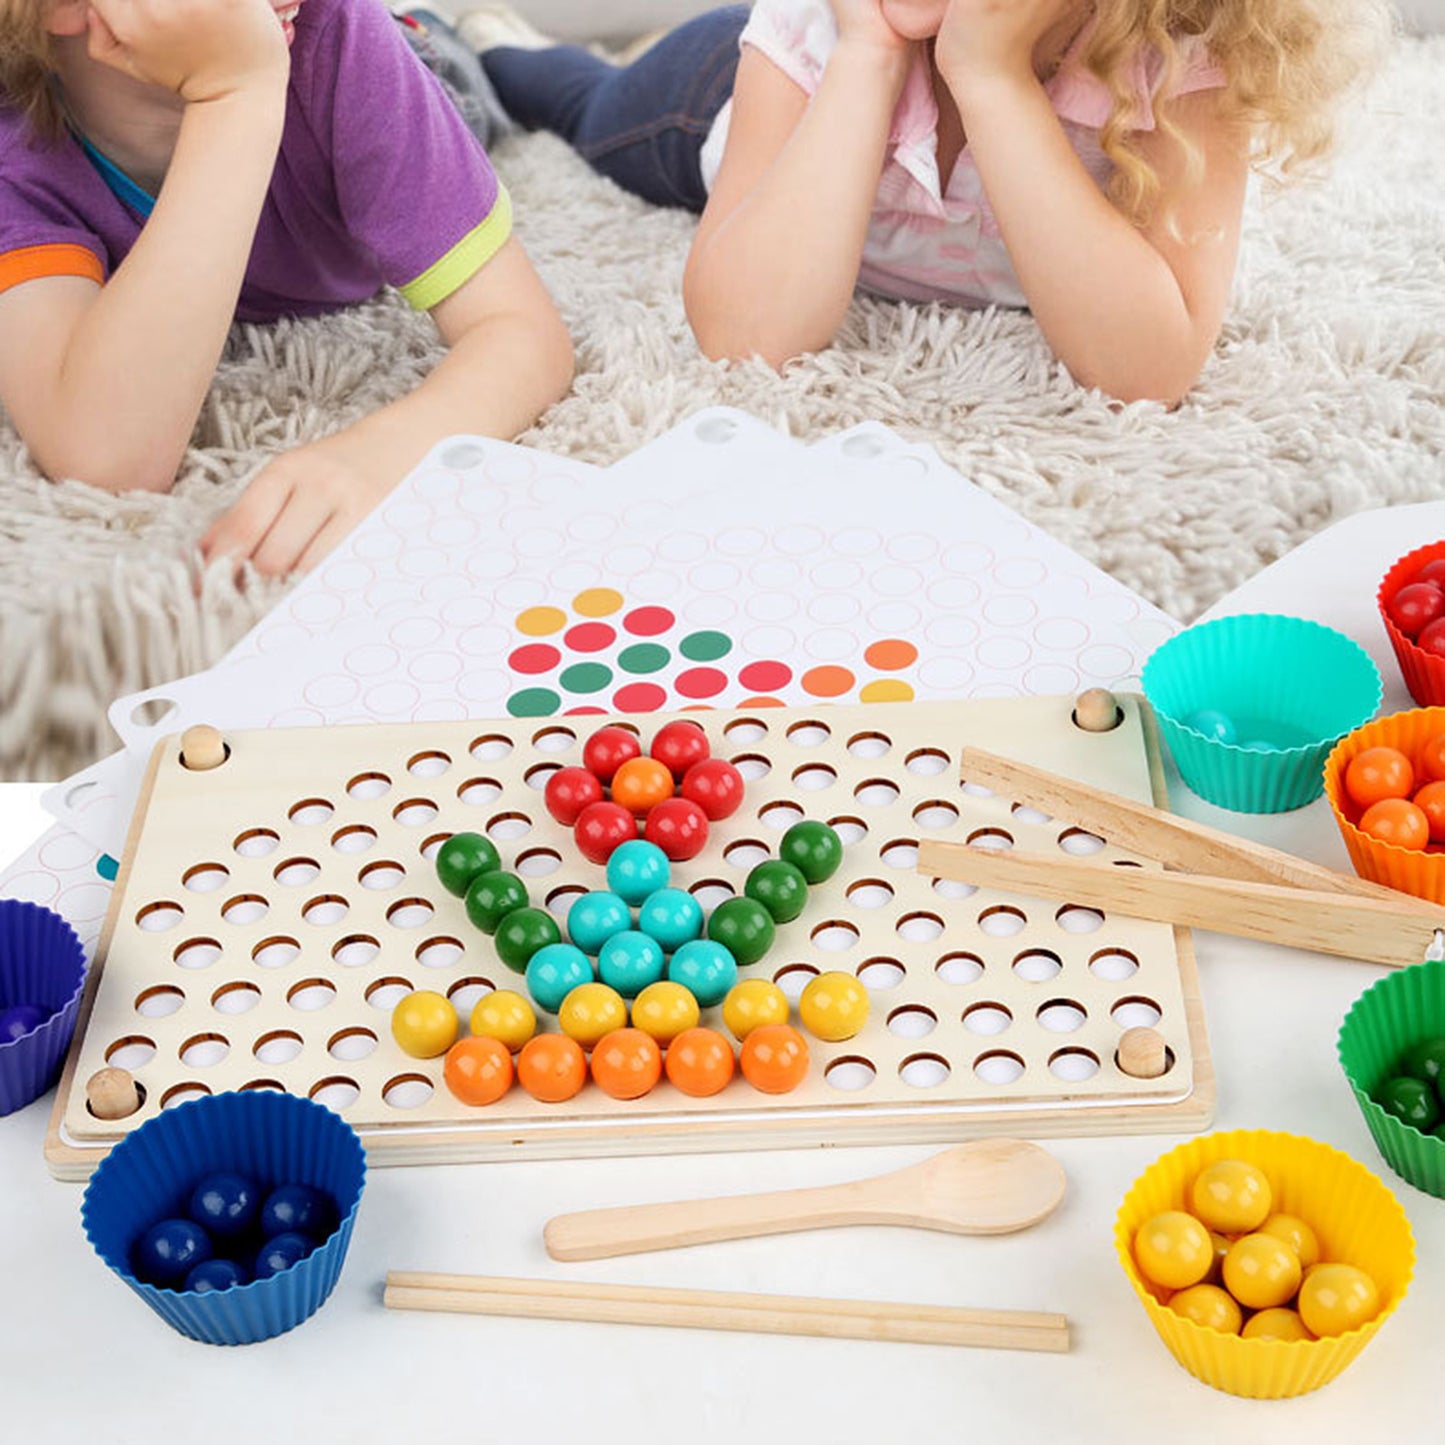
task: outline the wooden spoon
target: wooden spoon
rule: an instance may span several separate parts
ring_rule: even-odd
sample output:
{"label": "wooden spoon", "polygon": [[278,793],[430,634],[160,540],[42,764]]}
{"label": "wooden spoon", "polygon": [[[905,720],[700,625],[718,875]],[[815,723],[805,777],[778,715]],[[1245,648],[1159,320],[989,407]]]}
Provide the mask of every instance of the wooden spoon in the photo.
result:
{"label": "wooden spoon", "polygon": [[1033,1144],[1009,1139],[986,1139],[955,1146],[923,1162],[881,1176],[825,1187],[590,1211],[554,1217],[545,1227],[544,1238],[549,1255],[560,1261],[579,1261],[759,1235],[859,1224],[899,1225],[964,1234],[1002,1234],[1026,1228],[1048,1216],[1061,1201],[1065,1187],[1065,1172],[1054,1157]]}

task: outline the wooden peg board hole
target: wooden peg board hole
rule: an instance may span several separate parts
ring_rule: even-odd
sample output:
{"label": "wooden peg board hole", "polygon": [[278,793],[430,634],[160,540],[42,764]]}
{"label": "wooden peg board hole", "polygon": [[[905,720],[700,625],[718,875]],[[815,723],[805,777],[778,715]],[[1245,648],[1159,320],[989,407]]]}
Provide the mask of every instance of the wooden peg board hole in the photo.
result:
{"label": "wooden peg board hole", "polygon": [[[1129,697],[1118,729],[1089,734],[1072,723],[1072,698],[694,713],[718,755],[731,758],[748,779],[743,809],[714,828],[707,850],[672,874],[709,909],[741,891],[747,873],[800,817],[828,820],[844,839],[844,865],[746,976],[771,976],[794,1001],[818,971],[848,969],[869,988],[873,1015],[858,1038],[834,1045],[811,1039],[811,1076],[794,1094],[769,1098],[738,1079],[714,1099],[689,1099],[664,1083],[642,1100],[621,1104],[590,1085],[564,1106],[542,1105],[517,1088],[486,1111],[459,1105],[441,1083],[441,1061],[405,1057],[389,1035],[390,1009],[414,987],[445,992],[464,1018],[487,990],[523,986],[434,876],[435,851],[453,831],[482,831],[559,922],[580,893],[606,883],[542,806],[545,782],[607,718],[589,717],[242,732],[226,736],[226,761],[206,771],[183,767],[177,738],[159,743],[137,813],[52,1124],[51,1159],[55,1172],[82,1175],[120,1134],[180,1100],[226,1089],[280,1088],[321,1100],[359,1128],[375,1163],[514,1157],[518,1146],[555,1155],[953,1139],[1002,1130],[1039,1135],[1200,1128],[1213,1116],[1213,1082],[1188,937],[1168,927],[917,875],[917,843],[930,836],[1144,865],[1075,826],[995,796],[957,776],[965,741],[1146,802],[1159,785],[1145,716]],[[85,1106],[84,1080],[109,1066],[129,1069],[145,1092],[142,1108],[123,1121],[98,1121]],[[1129,1078],[1116,1063],[1120,1035],[1142,1025],[1163,1035],[1171,1065],[1158,1079]],[[660,714],[621,720],[648,740],[668,717]]]}

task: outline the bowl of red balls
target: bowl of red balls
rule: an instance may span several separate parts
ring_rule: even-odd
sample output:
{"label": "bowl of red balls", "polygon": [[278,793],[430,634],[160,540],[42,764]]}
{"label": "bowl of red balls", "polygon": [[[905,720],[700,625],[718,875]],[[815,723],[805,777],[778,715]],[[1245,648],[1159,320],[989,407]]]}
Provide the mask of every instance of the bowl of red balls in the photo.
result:
{"label": "bowl of red balls", "polygon": [[1344,1019],[1337,1041],[1338,1056],[1376,1146],[1394,1172],[1428,1194],[1445,1199],[1445,961],[1432,960],[1387,974],[1362,993]]}
{"label": "bowl of red balls", "polygon": [[1393,564],[1378,587],[1377,600],[1380,613],[1407,687],[1413,699],[1422,706],[1445,705],[1445,541],[1438,541],[1412,551]]}
{"label": "bowl of red balls", "polygon": [[308,1099],[270,1089],[205,1096],[166,1110],[123,1139],[102,1161],[87,1186],[82,1208],[82,1227],[99,1256],[146,1304],[182,1334],[207,1344],[251,1344],[291,1330],[315,1313],[333,1291],[346,1255],[366,1175],[365,1153],[356,1133],[334,1112]]}
{"label": "bowl of red balls", "polygon": [[1362,877],[1438,903],[1445,903],[1445,706],[1412,709],[1375,720],[1341,738],[1327,757],[1324,770],[1324,789],[1356,872]]}
{"label": "bowl of red balls", "polygon": [[1413,1273],[1415,1245],[1407,1215],[1388,1188],[1364,1166],[1331,1146],[1297,1135],[1261,1130],[1237,1130],[1193,1139],[1158,1158],[1132,1185],[1116,1216],[1115,1245],[1121,1265],[1160,1338],[1183,1368],[1216,1389],[1251,1398],[1287,1398],[1314,1390],[1338,1376],[1365,1348],[1403,1299]]}

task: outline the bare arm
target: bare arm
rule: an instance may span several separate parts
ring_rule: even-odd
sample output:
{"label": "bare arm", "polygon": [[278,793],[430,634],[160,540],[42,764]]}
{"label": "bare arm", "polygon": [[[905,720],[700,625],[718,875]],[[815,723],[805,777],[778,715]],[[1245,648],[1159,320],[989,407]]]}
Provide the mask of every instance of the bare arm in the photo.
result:
{"label": "bare arm", "polygon": [[466,432],[511,439],[568,390],[573,372],[573,351],[566,327],[515,237],[469,281],[434,308],[432,315],[450,350],[417,390],[325,439],[277,458],[256,477],[236,504],[213,525],[201,543],[204,555],[249,559],[263,573],[280,574],[313,566],[445,436]]}
{"label": "bare arm", "polygon": [[907,71],[912,49],[902,44],[878,45],[842,38],[831,55],[819,87],[811,99],[760,52],[746,47],[738,71],[726,153],[689,257],[684,283],[684,302],[698,343],[708,356],[738,358],[757,354],[773,365],[829,344],[847,309],[854,289],[893,114]]}
{"label": "bare arm", "polygon": [[227,22],[215,26],[215,4],[152,0],[174,8],[158,26],[147,5],[105,5],[114,33],[109,39],[92,27],[91,55],[136,73],[125,39],[140,35],[143,78],[170,82],[173,71],[151,72],[144,63],[152,50],[173,40],[176,25],[210,26],[211,46],[229,49],[224,73],[182,50],[175,89],[192,86],[166,181],[135,246],[103,288],[75,277],[42,278],[0,295],[0,398],[45,473],[78,478],[108,490],[167,490],[173,483],[227,334],[282,130],[288,60],[283,34],[265,0],[230,7]]}
{"label": "bare arm", "polygon": [[1102,194],[1078,158],[1023,52],[1022,62],[993,64],[984,46],[957,45],[958,58],[946,62],[944,34],[939,35],[939,67],[962,116],[970,148],[1025,295],[1046,339],[1077,380],[1125,400],[1148,398],[1174,403],[1191,387],[1217,339],[1229,293],[1237,252],[1248,163],[1247,136],[1220,115],[1217,91],[1200,91],[1184,97],[1171,110],[1176,124],[1200,151],[1204,171],[1191,179],[1178,145],[1156,131],[1141,137],[1140,151],[1158,172],[1162,189],[1149,224],[1139,229]]}

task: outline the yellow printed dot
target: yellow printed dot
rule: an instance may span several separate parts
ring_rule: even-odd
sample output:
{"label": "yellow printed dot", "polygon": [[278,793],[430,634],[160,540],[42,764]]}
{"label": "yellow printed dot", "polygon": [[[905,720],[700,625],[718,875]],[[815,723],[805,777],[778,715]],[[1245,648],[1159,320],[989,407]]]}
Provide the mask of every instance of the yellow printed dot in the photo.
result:
{"label": "yellow printed dot", "polygon": [[912,684],[897,678],[875,679],[864,685],[860,692],[860,700],[866,703],[901,702],[914,700],[915,694]]}
{"label": "yellow printed dot", "polygon": [[567,616],[561,609],[549,606],[538,606],[527,609],[518,615],[515,622],[518,631],[527,636],[546,636],[557,632],[563,628],[567,621]]}
{"label": "yellow printed dot", "polygon": [[580,615],[591,618],[605,617],[621,609],[624,600],[620,592],[607,588],[591,588],[581,592],[573,600],[573,608]]}

